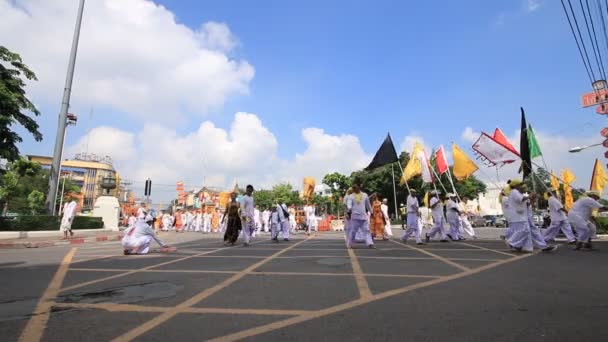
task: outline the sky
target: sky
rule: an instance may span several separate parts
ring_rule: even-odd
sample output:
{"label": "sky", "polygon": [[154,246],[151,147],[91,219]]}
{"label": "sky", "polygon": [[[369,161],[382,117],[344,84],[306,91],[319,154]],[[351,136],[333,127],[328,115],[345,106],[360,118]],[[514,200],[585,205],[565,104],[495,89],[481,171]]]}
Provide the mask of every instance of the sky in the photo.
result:
{"label": "sky", "polygon": [[[602,146],[569,155],[568,148],[602,142],[599,132],[606,120],[591,109],[581,109],[580,96],[591,89],[560,3],[546,0],[371,1],[171,0],[90,0],[86,2],[69,112],[78,114],[78,125],[68,127],[64,157],[69,158],[79,151],[111,156],[123,179],[131,180],[136,191],[143,193],[143,183],[149,176],[153,182],[153,199],[163,201],[175,197],[175,183],[181,179],[188,189],[203,185],[230,189],[235,182],[263,187],[286,181],[300,188],[303,176],[314,176],[319,184],[324,174],[335,171],[347,174],[367,165],[387,133],[391,133],[398,150],[411,150],[414,141],[422,141],[428,150],[455,142],[472,155],[471,145],[480,132],[501,128],[517,148],[520,106],[525,108],[528,121],[533,125],[549,168],[557,171],[569,166],[577,176],[576,185],[587,188],[595,157],[605,161]],[[23,154],[52,155],[77,7],[77,1],[55,0],[0,0],[0,43],[19,54],[38,76],[39,82],[28,82],[27,93],[43,114],[38,119],[45,140],[37,142],[20,128],[24,141],[19,147]],[[516,166],[499,169],[500,179],[515,177]],[[478,177],[496,180],[496,170],[482,167]]]}

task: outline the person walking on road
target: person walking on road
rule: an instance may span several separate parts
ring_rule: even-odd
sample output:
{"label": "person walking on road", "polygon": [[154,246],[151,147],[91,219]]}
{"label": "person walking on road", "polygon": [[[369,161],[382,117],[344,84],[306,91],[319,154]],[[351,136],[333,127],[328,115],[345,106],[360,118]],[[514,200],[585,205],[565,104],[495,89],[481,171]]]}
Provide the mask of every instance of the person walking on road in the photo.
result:
{"label": "person walking on road", "polygon": [[407,227],[402,239],[403,242],[406,243],[410,236],[414,235],[416,240],[417,245],[425,245],[421,240],[421,227],[419,217],[419,203],[416,197],[416,189],[410,189],[410,193],[407,198],[406,206],[407,214]]}
{"label": "person walking on road", "polygon": [[605,212],[604,207],[599,201],[600,195],[598,191],[589,191],[585,194],[588,196],[579,198],[574,204],[568,215],[569,221],[576,230],[577,239],[576,250],[592,250],[593,248],[591,242],[593,236],[595,235],[597,226],[597,220],[592,216],[593,210],[598,209]]}
{"label": "person walking on road", "polygon": [[224,241],[225,245],[230,245],[234,246],[237,240],[242,227],[240,215],[240,205],[237,199],[237,195],[234,191],[231,194],[231,199],[227,206],[222,220],[226,226],[226,230],[224,236]]}
{"label": "person walking on road", "polygon": [[367,194],[361,191],[360,185],[356,183],[352,185],[353,193],[347,197],[347,211],[346,216],[350,223],[350,237],[346,248],[351,248],[356,236],[357,232],[361,231],[364,236],[366,244],[369,248],[374,248],[373,241],[369,229],[369,214],[372,208]]}
{"label": "person walking on road", "polygon": [[564,233],[569,244],[576,244],[576,237],[573,232],[569,220],[568,222],[567,212],[560,201],[557,199],[551,191],[547,191],[544,196],[548,203],[550,218],[551,222],[549,226],[545,231],[543,237],[546,242],[553,241],[560,231]]}

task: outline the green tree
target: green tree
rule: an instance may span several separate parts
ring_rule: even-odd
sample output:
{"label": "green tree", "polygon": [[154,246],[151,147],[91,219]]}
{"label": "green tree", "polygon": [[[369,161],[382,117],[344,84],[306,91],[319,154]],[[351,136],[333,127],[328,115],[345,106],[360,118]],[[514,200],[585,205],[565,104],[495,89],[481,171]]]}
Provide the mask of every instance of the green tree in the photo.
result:
{"label": "green tree", "polygon": [[253,195],[256,206],[257,205],[263,210],[269,208],[274,204],[274,200],[273,193],[271,190],[265,190],[261,190],[255,191]]}
{"label": "green tree", "polygon": [[278,184],[274,186],[272,190],[273,196],[273,200],[276,204],[276,202],[283,202],[288,205],[294,204],[295,205],[302,205],[302,200],[299,195],[298,191],[294,190],[292,185],[288,183],[281,183],[283,184]]}
{"label": "green tree", "polygon": [[0,181],[0,199],[4,202],[2,214],[5,216],[9,210],[9,206],[13,200],[18,200],[22,196],[21,200],[26,202],[26,208],[27,206],[27,196],[30,191],[23,195],[23,188],[31,185],[30,178],[40,173],[41,169],[40,164],[32,162],[23,158],[14,161],[11,165],[9,170],[2,177]]}
{"label": "green tree", "polygon": [[19,160],[19,150],[16,145],[23,140],[21,136],[13,130],[13,125],[18,124],[22,126],[33,135],[36,141],[42,141],[42,134],[38,131],[39,126],[33,118],[27,114],[41,115],[35,106],[26,96],[24,78],[30,80],[37,80],[36,75],[23,63],[21,58],[17,53],[13,53],[3,46],[0,46],[0,157],[12,161]]}
{"label": "green tree", "polygon": [[331,195],[329,202],[329,212],[335,214],[339,214],[342,205],[342,201],[341,201],[349,187],[351,186],[352,182],[352,178],[337,172],[333,172],[335,173],[328,174],[323,177],[322,183],[328,187],[330,191]]}
{"label": "green tree", "polygon": [[19,177],[14,171],[10,170],[2,177],[2,184],[0,187],[0,200],[4,203],[2,211],[2,216],[6,216],[8,212],[8,207],[10,202],[18,193]]}
{"label": "green tree", "polygon": [[27,199],[30,210],[32,215],[40,214],[45,208],[45,196],[42,192],[37,190],[33,190],[28,196]]}

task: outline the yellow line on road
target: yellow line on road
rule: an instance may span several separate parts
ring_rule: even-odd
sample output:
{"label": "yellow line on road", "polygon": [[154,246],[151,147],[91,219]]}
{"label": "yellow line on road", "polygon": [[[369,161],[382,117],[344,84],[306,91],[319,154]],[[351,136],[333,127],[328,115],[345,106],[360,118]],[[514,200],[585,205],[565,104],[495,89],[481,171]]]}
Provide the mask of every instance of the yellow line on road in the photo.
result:
{"label": "yellow line on road", "polygon": [[422,253],[430,256],[445,263],[457,268],[463,271],[468,271],[471,269],[447,259],[438,255],[419,248],[414,247],[394,240],[389,240],[392,242],[406,247],[410,249],[418,251]]}
{"label": "yellow line on road", "polygon": [[201,292],[176,306],[171,308],[165,312],[158,316],[133,329],[119,337],[112,340],[115,342],[130,341],[138,337],[152,329],[169,320],[179,313],[218,292],[222,290],[244,277],[249,273],[282,254],[304,242],[307,240],[303,240],[281,250],[266,258],[250,266],[218,284]]}
{"label": "yellow line on road", "polygon": [[473,244],[463,243],[461,242],[460,244],[476,248],[481,249],[479,250],[489,251],[500,254],[510,256],[514,256],[514,254],[510,253],[503,252],[498,250],[494,250],[492,249],[474,245]]}
{"label": "yellow line on road", "polygon": [[19,339],[19,341],[29,342],[40,341],[50,316],[50,309],[52,308],[53,300],[58,294],[61,286],[66,275],[71,261],[77,249],[78,248],[72,248],[64,257],[55,274],[44,293],[42,295],[32,316],[23,331]]}
{"label": "yellow line on road", "polygon": [[515,257],[503,260],[477,268],[415,284],[414,284],[397,289],[380,293],[364,299],[361,298],[353,301],[321,310],[260,326],[223,336],[210,340],[214,342],[226,342],[242,340],[250,337],[270,332],[293,325],[337,313],[369,303],[426,287],[469,276],[495,267],[531,256],[533,253],[519,257]]}
{"label": "yellow line on road", "polygon": [[350,258],[354,277],[359,291],[360,297],[362,299],[369,298],[372,294],[369,285],[364,275],[356,255],[355,254],[352,249],[348,249],[348,253]]}

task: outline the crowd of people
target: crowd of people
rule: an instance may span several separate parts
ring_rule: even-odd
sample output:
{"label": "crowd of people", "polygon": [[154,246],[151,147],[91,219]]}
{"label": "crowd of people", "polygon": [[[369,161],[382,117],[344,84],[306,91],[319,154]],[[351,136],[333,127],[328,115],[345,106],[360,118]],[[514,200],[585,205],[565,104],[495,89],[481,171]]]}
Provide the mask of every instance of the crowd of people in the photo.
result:
{"label": "crowd of people", "polygon": [[[165,246],[156,236],[153,228],[156,220],[156,230],[184,232],[222,232],[225,246],[234,246],[241,235],[245,246],[249,246],[253,237],[262,232],[269,232],[272,241],[278,243],[280,234],[284,241],[289,241],[290,233],[295,233],[297,225],[295,207],[281,202],[261,212],[255,204],[253,196],[254,188],[248,185],[244,196],[238,201],[236,192],[231,194],[231,198],[223,213],[218,209],[202,212],[177,211],[173,216],[162,212],[155,218],[155,214],[140,207],[136,217],[129,219],[129,226],[123,239],[125,254],[146,254],[152,240],[156,240],[161,246]],[[535,247],[549,253],[557,248],[550,244],[561,230],[570,244],[576,245],[577,250],[592,249],[591,239],[595,236],[596,223],[592,214],[594,210],[605,210],[599,200],[600,194],[591,190],[574,203],[572,210],[567,212],[554,193],[548,191],[544,195],[548,202],[551,220],[549,228],[542,232],[533,219],[534,194],[528,192],[524,183],[518,180],[510,180],[506,188],[501,191],[500,201],[508,226],[503,238],[512,250],[520,252],[532,252]],[[424,235],[420,209],[416,189],[411,189],[404,208],[405,214],[405,231],[401,239],[404,244],[412,237],[418,245],[424,245],[434,239],[444,242],[465,240],[465,234],[472,238],[476,238],[475,232],[468,218],[471,213],[467,209],[467,198],[461,199],[455,194],[449,193],[444,196],[436,190],[429,193],[429,206],[433,224]],[[353,184],[344,197],[345,216],[344,223],[346,247],[351,249],[355,243],[363,243],[369,248],[374,248],[374,240],[386,240],[393,236],[386,198],[381,201],[375,193],[369,196],[361,190],[360,184]],[[306,221],[307,234],[311,234],[316,228],[317,220],[314,206],[309,203],[303,209]]]}

